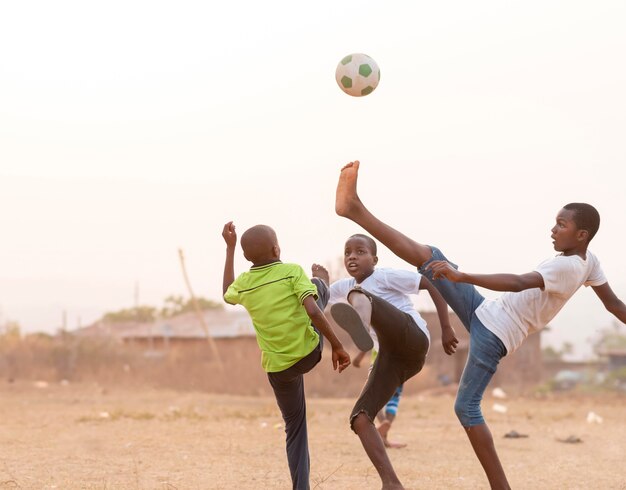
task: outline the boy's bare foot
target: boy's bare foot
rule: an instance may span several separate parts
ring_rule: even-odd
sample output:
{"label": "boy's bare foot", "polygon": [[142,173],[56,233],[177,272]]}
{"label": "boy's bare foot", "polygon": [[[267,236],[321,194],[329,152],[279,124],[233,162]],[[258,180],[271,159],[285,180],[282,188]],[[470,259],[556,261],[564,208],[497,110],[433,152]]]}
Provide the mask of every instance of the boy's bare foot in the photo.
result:
{"label": "boy's bare foot", "polygon": [[386,439],[383,441],[386,448],[399,449],[405,448],[408,445],[405,443],[401,443],[390,441]]}
{"label": "boy's bare foot", "polygon": [[337,214],[344,217],[350,218],[358,206],[362,204],[357,194],[357,187],[358,171],[360,163],[358,160],[349,163],[342,168],[339,179],[336,192],[336,198],[335,209]]}
{"label": "boy's bare foot", "polygon": [[406,447],[407,444],[394,442],[388,440],[388,433],[391,427],[391,422],[388,420],[381,422],[377,429],[383,441],[386,448],[395,448],[397,449]]}
{"label": "boy's bare foot", "polygon": [[326,285],[329,285],[330,281],[329,274],[327,270],[324,266],[317,264],[314,263],[311,268],[312,272],[312,277],[316,277],[320,279],[326,283]]}

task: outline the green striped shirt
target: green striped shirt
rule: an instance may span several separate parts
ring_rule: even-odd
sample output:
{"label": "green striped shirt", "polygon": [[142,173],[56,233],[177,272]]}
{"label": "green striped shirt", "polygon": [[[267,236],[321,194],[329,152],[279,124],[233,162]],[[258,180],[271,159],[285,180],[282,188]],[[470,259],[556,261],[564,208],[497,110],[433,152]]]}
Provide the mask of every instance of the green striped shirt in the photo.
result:
{"label": "green striped shirt", "polygon": [[314,329],[302,303],[307,296],[317,295],[317,289],[299,265],[279,262],[254,267],[238,276],[225,293],[224,300],[231,304],[240,304],[246,308],[252,320],[256,333],[257,341],[262,353],[262,367],[267,372],[276,372],[285,370],[313,351],[319,342],[319,336]]}

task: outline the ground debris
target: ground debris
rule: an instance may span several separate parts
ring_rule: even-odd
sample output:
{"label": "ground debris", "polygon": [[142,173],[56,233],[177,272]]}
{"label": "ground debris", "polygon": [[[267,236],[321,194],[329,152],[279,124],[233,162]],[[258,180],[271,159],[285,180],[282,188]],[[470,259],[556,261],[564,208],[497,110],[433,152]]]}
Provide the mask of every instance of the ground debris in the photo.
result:
{"label": "ground debris", "polygon": [[512,430],[510,431],[503,436],[506,438],[525,438],[530,437],[526,434],[521,434],[514,430]]}
{"label": "ground debris", "polygon": [[564,439],[557,438],[557,441],[565,443],[573,443],[571,444],[577,443],[581,443],[583,442],[581,438],[577,436],[573,435],[571,435]]}

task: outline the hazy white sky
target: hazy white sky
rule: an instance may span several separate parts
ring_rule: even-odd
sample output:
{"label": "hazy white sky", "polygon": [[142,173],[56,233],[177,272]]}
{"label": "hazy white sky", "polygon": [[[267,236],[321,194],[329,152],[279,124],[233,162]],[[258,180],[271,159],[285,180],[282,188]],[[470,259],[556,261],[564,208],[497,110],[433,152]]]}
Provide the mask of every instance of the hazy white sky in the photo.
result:
{"label": "hazy white sky", "polygon": [[[436,244],[465,270],[477,272],[527,272],[553,253],[549,231],[559,208],[568,201],[591,201],[600,211],[603,225],[592,244],[616,293],[626,299],[624,164],[626,160],[626,4],[622,1],[489,1],[409,2],[323,1],[306,4],[291,1],[169,2],[128,0],[103,2],[25,0],[0,4],[0,321],[18,320],[26,331],[55,331],[65,310],[70,328],[93,321],[107,311],[133,306],[135,283],[139,284],[140,303],[158,305],[170,294],[186,294],[176,250],[183,248],[196,294],[220,299],[224,246],[220,233],[224,222],[233,219],[239,231],[261,222],[277,229],[285,261],[335,263],[346,237],[359,229],[333,213],[334,190],[340,166],[352,159],[362,160],[360,195],[376,214],[420,241]],[[586,340],[613,322],[591,290],[580,291],[557,317],[545,339],[556,346],[571,340],[583,354]],[[349,52],[367,52],[381,68],[381,84],[371,96],[354,99],[342,93],[334,81],[335,64]],[[381,249],[381,266],[406,267],[400,260]],[[237,272],[248,267],[239,255]]]}

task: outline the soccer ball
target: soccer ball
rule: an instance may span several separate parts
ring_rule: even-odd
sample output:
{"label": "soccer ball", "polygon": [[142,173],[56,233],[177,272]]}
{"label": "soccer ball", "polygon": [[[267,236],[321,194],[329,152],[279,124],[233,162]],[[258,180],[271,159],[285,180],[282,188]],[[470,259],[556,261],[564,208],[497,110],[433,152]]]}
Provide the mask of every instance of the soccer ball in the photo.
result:
{"label": "soccer ball", "polygon": [[344,57],[337,66],[335,75],[336,81],[339,86],[346,94],[357,97],[368,95],[377,87],[380,79],[380,70],[376,62],[370,56],[360,53],[354,53]]}

